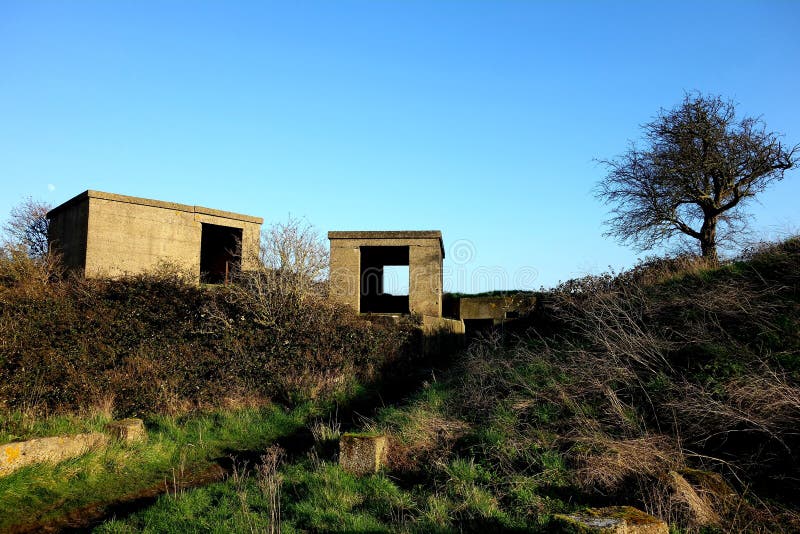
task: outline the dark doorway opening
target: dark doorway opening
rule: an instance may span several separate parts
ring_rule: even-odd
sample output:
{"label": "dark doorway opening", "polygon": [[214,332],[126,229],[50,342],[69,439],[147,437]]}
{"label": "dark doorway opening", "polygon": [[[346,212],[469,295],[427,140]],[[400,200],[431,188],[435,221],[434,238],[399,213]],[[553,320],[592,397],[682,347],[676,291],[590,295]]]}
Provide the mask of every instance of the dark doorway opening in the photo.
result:
{"label": "dark doorway opening", "polygon": [[409,246],[361,246],[360,251],[360,313],[382,313],[409,314],[409,295],[394,295],[384,292],[384,266],[409,266]]}
{"label": "dark doorway opening", "polygon": [[201,281],[212,284],[227,283],[231,274],[241,266],[241,260],[240,249],[242,237],[242,229],[211,224],[202,223],[200,258]]}

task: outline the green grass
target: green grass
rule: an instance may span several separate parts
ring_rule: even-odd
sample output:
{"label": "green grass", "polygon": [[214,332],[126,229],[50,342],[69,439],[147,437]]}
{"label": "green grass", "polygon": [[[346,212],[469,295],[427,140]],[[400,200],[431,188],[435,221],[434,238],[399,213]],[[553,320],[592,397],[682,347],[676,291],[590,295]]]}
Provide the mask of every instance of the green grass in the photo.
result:
{"label": "green grass", "polygon": [[102,431],[105,425],[111,420],[109,416],[102,413],[95,413],[85,416],[70,414],[46,417],[42,418],[26,412],[16,410],[8,412],[0,412],[0,444],[16,441],[20,441],[40,437]]}
{"label": "green grass", "polygon": [[[200,472],[210,466],[212,460],[232,450],[259,450],[282,436],[290,434],[302,426],[314,410],[309,404],[288,412],[278,407],[248,408],[231,411],[220,411],[176,417],[156,416],[146,421],[148,432],[148,441],[128,446],[116,443],[108,447],[56,465],[42,464],[23,468],[0,480],[0,530],[24,522],[46,521],[61,516],[70,510],[97,503],[107,503],[174,478],[180,480],[182,475]],[[67,427],[61,418],[50,423],[44,422],[35,428],[43,433],[46,428],[62,429]],[[82,424],[72,421],[70,429],[74,430]],[[96,423],[85,422],[90,426]]]}
{"label": "green grass", "polygon": [[[357,478],[341,470],[337,465],[325,462],[314,465],[307,461],[283,467],[281,474],[283,479],[282,496],[282,531],[287,533],[306,531],[349,532],[386,532],[397,530],[392,525],[400,520],[415,506],[410,494],[400,489],[384,475]],[[267,532],[270,526],[269,497],[258,483],[257,475],[242,478],[235,478],[175,495],[164,495],[152,506],[123,520],[112,520],[97,528],[95,532],[108,533],[139,532]]]}
{"label": "green grass", "polygon": [[[481,467],[467,460],[455,460],[446,469],[452,480],[439,491],[419,486],[411,490],[400,488],[395,481],[383,474],[358,478],[345,472],[335,463],[305,460],[282,468],[283,483],[281,494],[281,528],[283,533],[306,532],[454,532],[464,529],[469,530],[469,525],[490,525],[507,529],[524,527],[523,523],[512,519],[501,509],[498,500],[486,486],[488,476]],[[155,532],[268,532],[270,525],[268,498],[253,475],[241,480],[230,480],[176,495],[162,495],[154,505],[124,519],[108,521],[95,530],[101,533]]]}
{"label": "green grass", "polygon": [[[571,510],[570,506],[555,498],[543,495],[540,490],[551,483],[559,483],[564,467],[561,456],[549,449],[536,450],[542,471],[533,476],[497,474],[490,460],[465,451],[465,455],[443,454],[440,460],[426,465],[428,479],[406,484],[383,472],[370,476],[356,477],[342,470],[332,458],[320,459],[316,452],[281,467],[281,532],[440,532],[516,530],[544,531],[549,523],[550,513]],[[173,495],[162,495],[154,505],[120,520],[109,521],[96,529],[103,533],[151,532],[270,532],[270,507],[258,471],[247,476],[231,478],[223,482]],[[411,443],[428,440],[437,430],[428,425],[447,425],[447,407],[453,400],[453,385],[434,383],[422,389],[406,404],[382,409],[375,420],[366,426],[367,433],[389,432]],[[480,439],[481,431],[476,429],[472,440]]]}

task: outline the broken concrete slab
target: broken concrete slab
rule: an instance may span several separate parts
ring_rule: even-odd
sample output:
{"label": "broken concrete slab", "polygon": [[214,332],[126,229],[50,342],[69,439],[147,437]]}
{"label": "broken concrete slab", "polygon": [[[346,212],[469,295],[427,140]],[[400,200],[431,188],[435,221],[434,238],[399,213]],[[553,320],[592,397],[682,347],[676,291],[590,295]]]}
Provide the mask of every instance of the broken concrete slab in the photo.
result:
{"label": "broken concrete slab", "polygon": [[20,468],[31,464],[44,462],[55,463],[79,456],[89,451],[105,446],[109,440],[108,435],[98,432],[94,432],[67,436],[63,436],[39,438],[0,445],[0,476],[6,475]]}
{"label": "broken concrete slab", "polygon": [[603,508],[591,508],[575,514],[558,514],[554,517],[562,532],[569,533],[602,534],[669,534],[669,527],[665,522],[636,508],[628,506],[616,506]]}

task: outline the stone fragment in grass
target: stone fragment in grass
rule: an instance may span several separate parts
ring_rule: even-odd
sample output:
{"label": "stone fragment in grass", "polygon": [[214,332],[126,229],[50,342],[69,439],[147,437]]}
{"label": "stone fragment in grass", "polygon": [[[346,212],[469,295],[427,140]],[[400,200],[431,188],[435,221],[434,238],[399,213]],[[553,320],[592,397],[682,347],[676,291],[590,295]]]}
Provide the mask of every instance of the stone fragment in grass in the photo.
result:
{"label": "stone fragment in grass", "polygon": [[55,463],[79,456],[91,450],[105,446],[109,437],[102,433],[94,432],[75,435],[37,438],[26,441],[8,443],[0,446],[0,477],[27,465],[46,462]]}
{"label": "stone fragment in grass", "polygon": [[143,421],[137,418],[130,418],[111,422],[106,425],[106,431],[115,439],[127,444],[144,441],[147,436]]}
{"label": "stone fragment in grass", "polygon": [[340,437],[339,465],[347,472],[357,475],[373,474],[379,471],[385,462],[387,447],[387,440],[385,435],[379,435],[345,433]]}
{"label": "stone fragment in grass", "polygon": [[602,508],[590,508],[575,514],[556,514],[554,518],[561,532],[568,533],[603,534],[669,534],[668,524],[657,518],[630,506],[617,506]]}

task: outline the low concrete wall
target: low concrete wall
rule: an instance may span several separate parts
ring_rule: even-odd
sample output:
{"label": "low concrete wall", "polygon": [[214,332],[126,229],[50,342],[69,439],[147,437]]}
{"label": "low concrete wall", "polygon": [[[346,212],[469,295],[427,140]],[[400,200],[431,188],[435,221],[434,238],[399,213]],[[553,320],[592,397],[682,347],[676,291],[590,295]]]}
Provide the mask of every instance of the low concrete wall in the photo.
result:
{"label": "low concrete wall", "polygon": [[506,297],[500,296],[478,297],[461,297],[459,303],[459,318],[463,320],[478,320],[493,319],[496,325],[508,319],[528,314],[535,304],[536,300],[534,295],[515,295]]}
{"label": "low concrete wall", "polygon": [[462,320],[422,315],[422,327],[424,335],[432,335],[444,333],[446,334],[463,335],[465,331],[464,328],[464,324]]}
{"label": "low concrete wall", "polygon": [[423,351],[426,355],[441,354],[452,354],[465,346],[465,326],[462,320],[422,315],[422,320],[423,342]]}
{"label": "low concrete wall", "polygon": [[8,474],[22,467],[36,463],[49,462],[54,463],[78,456],[87,452],[107,445],[109,438],[106,434],[96,432],[67,436],[37,438],[26,441],[10,443],[0,446],[0,476]]}

